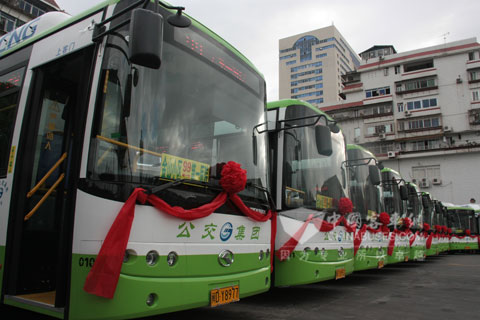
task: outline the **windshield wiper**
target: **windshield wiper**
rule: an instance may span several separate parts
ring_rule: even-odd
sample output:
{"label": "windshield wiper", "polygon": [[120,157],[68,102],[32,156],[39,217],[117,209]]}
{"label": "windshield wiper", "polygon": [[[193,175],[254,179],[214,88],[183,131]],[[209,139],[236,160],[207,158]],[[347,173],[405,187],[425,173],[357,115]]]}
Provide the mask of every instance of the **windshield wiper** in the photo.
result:
{"label": "windshield wiper", "polygon": [[[181,184],[189,184],[200,187],[209,188],[210,188],[217,191],[223,191],[223,188],[220,186],[212,183],[195,180],[189,179],[180,179],[178,180],[171,181],[169,182],[158,186],[152,187],[145,187],[148,193],[153,194],[155,194],[161,191],[177,186]],[[158,178],[160,177],[155,177]]]}
{"label": "windshield wiper", "polygon": [[267,199],[269,203],[269,205],[272,210],[276,210],[276,206],[272,196],[269,190],[266,188],[262,186],[260,186],[252,182],[247,182],[246,185],[246,187],[252,187],[258,190],[262,191],[267,195]]}

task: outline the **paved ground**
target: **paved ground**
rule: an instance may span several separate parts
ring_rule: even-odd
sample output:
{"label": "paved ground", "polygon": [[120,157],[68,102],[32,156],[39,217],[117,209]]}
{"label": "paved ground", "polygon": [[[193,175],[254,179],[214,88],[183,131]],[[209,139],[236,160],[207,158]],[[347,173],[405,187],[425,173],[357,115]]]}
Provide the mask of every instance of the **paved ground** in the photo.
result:
{"label": "paved ground", "polygon": [[429,257],[425,262],[410,262],[387,266],[380,270],[370,270],[355,273],[345,279],[295,287],[277,289],[261,295],[244,299],[237,303],[215,308],[205,308],[175,313],[151,319],[254,319],[376,319],[480,319],[480,255],[457,255]]}
{"label": "paved ground", "polygon": [[[236,303],[215,308],[203,308],[147,318],[151,320],[200,319],[216,320],[243,319],[361,319],[406,319],[480,319],[480,255],[462,255],[458,254],[432,257],[423,262],[410,262],[387,266],[383,269],[358,272],[351,275],[345,279],[295,287],[276,289],[264,294],[244,299]],[[38,319],[30,313],[17,312],[10,319]],[[5,307],[3,307],[0,318],[5,320]]]}

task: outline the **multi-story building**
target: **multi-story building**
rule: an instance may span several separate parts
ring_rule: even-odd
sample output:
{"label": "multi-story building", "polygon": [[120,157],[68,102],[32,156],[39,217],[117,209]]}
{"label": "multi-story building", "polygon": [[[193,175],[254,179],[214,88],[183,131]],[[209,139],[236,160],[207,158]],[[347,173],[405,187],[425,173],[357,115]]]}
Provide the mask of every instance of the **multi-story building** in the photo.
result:
{"label": "multi-story building", "polygon": [[342,81],[341,76],[354,69],[360,64],[360,60],[334,25],[292,36],[279,40],[279,99],[286,99],[294,98],[304,100],[318,106],[328,103],[338,103],[340,99],[339,94],[342,89]]}
{"label": "multi-story building", "polygon": [[474,38],[396,54],[393,46],[375,46],[361,54],[363,63],[356,70],[343,76],[344,87],[341,96],[346,99],[340,103],[332,104],[321,108],[336,119],[346,134],[348,142],[362,145],[374,153],[385,165],[398,171],[407,180],[416,182],[422,190],[432,193],[437,199],[458,204],[467,203],[470,198],[480,199],[480,188],[478,190],[480,154],[480,44]]}
{"label": "multi-story building", "polygon": [[0,0],[0,36],[1,36],[13,30],[27,22],[49,11],[59,11],[60,9],[54,0]]}

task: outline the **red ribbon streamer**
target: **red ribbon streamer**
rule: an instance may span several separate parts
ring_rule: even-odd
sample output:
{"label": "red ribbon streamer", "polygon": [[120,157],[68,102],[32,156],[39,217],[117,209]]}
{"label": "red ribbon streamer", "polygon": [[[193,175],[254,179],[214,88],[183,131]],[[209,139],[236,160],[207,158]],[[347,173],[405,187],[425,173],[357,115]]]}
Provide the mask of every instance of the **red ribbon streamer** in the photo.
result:
{"label": "red ribbon streamer", "polygon": [[276,252],[276,254],[280,261],[282,261],[286,260],[293,251],[297,245],[299,241],[303,235],[308,225],[313,218],[313,214],[310,214],[307,219],[302,225],[288,241]]}
{"label": "red ribbon streamer", "polygon": [[410,246],[412,246],[415,240],[419,233],[419,231],[415,232],[410,238]]}
{"label": "red ribbon streamer", "polygon": [[354,241],[354,256],[356,256],[358,250],[363,240],[364,235],[366,232],[368,227],[365,223],[360,230],[355,234]]}
{"label": "red ribbon streamer", "polygon": [[335,223],[329,223],[322,219],[318,218],[313,218],[313,215],[311,214],[296,233],[276,252],[276,255],[280,261],[285,261],[288,257],[294,250],[298,244],[298,242],[303,235],[309,223],[313,222],[317,229],[321,232],[328,232],[332,230],[337,226],[343,224],[347,232],[355,234],[356,228],[356,224],[350,225],[343,214]]}
{"label": "red ribbon streamer", "polygon": [[[164,212],[181,219],[190,221],[208,216],[225,203],[228,197],[234,203],[241,212],[255,221],[264,222],[268,220],[273,216],[270,210],[264,215],[247,207],[240,198],[234,193],[221,192],[212,202],[193,209],[186,210],[177,206],[173,207],[153,194],[146,194],[144,189],[136,188],[127,200],[121,209],[111,227],[103,243],[99,253],[92,268],[87,276],[84,286],[84,290],[89,293],[99,296],[111,299],[114,295],[119,278],[124,256],[128,241],[134,217],[135,205],[137,201],[144,205],[148,200],[157,210]],[[246,175],[246,171],[240,168],[239,164],[232,162],[228,162],[224,167],[226,175],[222,169],[222,186],[226,190],[232,190],[237,191],[241,189],[241,184],[245,185],[244,180],[241,176]],[[272,237],[274,240],[276,228],[276,218],[272,223]],[[236,179],[240,177],[240,184]],[[274,248],[273,245],[271,248],[273,253]]]}
{"label": "red ribbon streamer", "polygon": [[390,233],[390,238],[387,253],[390,257],[393,253],[394,248],[395,244],[395,240],[397,231],[396,229]]}
{"label": "red ribbon streamer", "polygon": [[428,237],[426,241],[426,249],[430,249],[431,247],[432,242],[433,238],[433,234],[432,232],[429,236],[428,234]]}

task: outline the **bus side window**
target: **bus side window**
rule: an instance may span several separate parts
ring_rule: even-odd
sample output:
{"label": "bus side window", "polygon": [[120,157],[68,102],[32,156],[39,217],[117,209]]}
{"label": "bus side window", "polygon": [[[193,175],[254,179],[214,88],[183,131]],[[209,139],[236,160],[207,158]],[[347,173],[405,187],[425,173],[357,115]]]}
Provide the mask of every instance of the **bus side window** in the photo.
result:
{"label": "bus side window", "polygon": [[11,139],[13,134],[18,104],[18,99],[24,73],[24,67],[0,76],[0,177],[4,177],[7,175],[9,158],[10,153]]}

